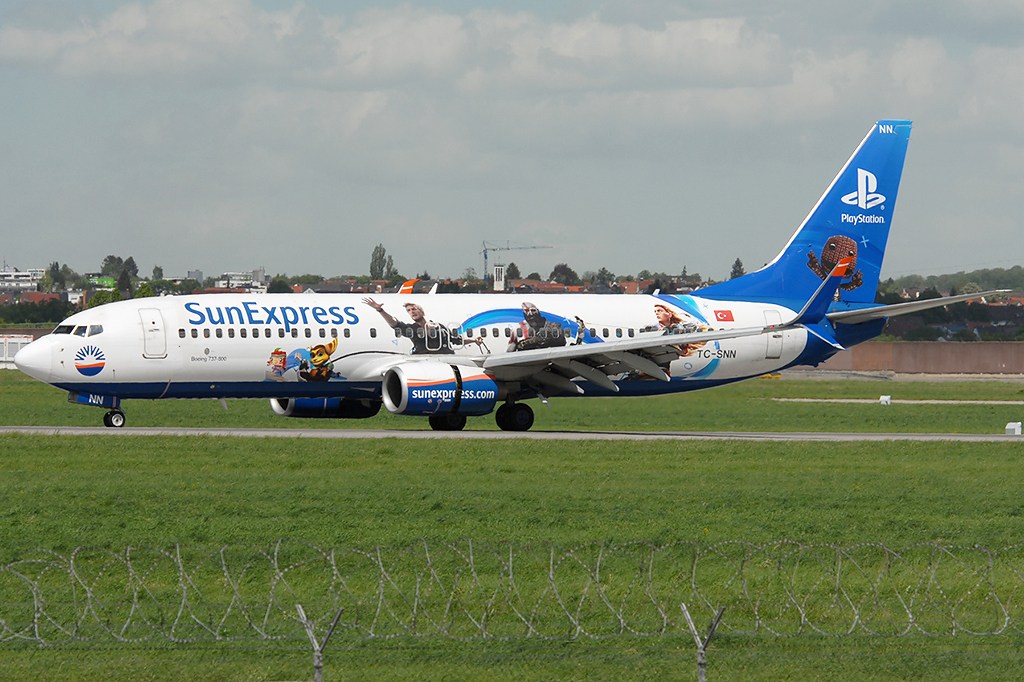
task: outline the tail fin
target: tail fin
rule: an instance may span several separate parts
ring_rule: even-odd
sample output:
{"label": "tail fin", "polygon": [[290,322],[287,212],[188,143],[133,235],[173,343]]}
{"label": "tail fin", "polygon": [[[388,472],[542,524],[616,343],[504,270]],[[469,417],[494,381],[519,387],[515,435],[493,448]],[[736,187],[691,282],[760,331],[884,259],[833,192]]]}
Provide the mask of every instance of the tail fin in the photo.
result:
{"label": "tail fin", "polygon": [[910,135],[911,122],[902,120],[880,120],[874,125],[784,248],[772,262],[756,272],[703,289],[699,294],[709,298],[759,300],[804,300],[817,289],[842,259],[851,257],[852,261],[837,291],[835,300],[854,302],[874,302],[883,258]]}

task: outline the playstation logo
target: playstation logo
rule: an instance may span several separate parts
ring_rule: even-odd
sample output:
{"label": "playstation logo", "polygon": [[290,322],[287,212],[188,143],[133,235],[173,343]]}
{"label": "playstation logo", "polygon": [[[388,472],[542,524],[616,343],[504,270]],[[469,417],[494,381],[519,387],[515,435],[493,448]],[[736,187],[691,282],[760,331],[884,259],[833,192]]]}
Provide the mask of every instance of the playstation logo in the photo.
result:
{"label": "playstation logo", "polygon": [[862,209],[870,209],[881,204],[885,201],[885,196],[875,193],[877,186],[877,180],[875,175],[865,170],[857,168],[857,190],[846,195],[841,198],[844,204],[858,206]]}

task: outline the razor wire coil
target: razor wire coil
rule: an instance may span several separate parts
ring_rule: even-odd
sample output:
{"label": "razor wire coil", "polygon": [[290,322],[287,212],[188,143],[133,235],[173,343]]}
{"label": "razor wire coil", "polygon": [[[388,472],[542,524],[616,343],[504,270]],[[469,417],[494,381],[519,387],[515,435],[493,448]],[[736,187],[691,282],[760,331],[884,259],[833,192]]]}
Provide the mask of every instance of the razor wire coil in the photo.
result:
{"label": "razor wire coil", "polygon": [[825,636],[994,635],[1024,632],[1024,544],[992,550],[983,547],[920,543],[897,550],[877,542],[846,546],[779,541],[760,544],[747,542],[589,543],[566,549],[550,543],[525,544],[422,540],[403,546],[360,549],[323,549],[306,542],[282,539],[267,546],[225,545],[215,549],[178,545],[166,549],[133,545],[119,551],[81,547],[65,554],[43,549],[0,567],[0,643],[29,642],[50,646],[73,643],[116,643],[298,640],[307,637],[294,605],[301,604],[318,629],[325,629],[339,609],[344,609],[337,635],[373,639],[438,636],[464,640],[483,639],[644,637],[688,633],[678,605],[685,601],[696,618],[709,618],[721,607],[727,607],[719,631],[739,635],[766,634],[787,638],[812,633]]}

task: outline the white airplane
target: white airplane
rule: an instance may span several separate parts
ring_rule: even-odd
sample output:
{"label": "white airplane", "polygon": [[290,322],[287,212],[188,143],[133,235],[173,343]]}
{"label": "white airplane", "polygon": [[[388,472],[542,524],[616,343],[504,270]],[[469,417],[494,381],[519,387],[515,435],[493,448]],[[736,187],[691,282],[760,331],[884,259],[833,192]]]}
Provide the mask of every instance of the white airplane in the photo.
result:
{"label": "white airplane", "polygon": [[884,120],[875,124],[775,260],[756,272],[684,295],[385,294],[373,297],[351,294],[213,294],[128,300],[77,313],[15,355],[17,368],[38,380],[68,391],[70,402],[107,408],[103,423],[118,428],[126,422],[121,400],[183,398],[266,398],[279,416],[315,418],[363,418],[375,415],[382,404],[394,414],[428,416],[432,429],[463,429],[467,417],[494,413],[500,429],[525,431],[533,425],[533,411],[524,400],[557,396],[647,396],[714,387],[798,365],[815,365],[847,347],[879,335],[888,317],[983,296],[975,294],[886,306],[873,303],[911,129],[910,121]]}

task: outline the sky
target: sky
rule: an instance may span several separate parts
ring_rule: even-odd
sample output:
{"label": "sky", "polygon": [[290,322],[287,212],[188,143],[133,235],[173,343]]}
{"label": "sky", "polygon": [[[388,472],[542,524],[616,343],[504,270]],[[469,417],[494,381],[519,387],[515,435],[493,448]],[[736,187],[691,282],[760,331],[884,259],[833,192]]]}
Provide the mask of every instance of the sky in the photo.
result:
{"label": "sky", "polygon": [[566,262],[579,273],[606,268],[620,276],[646,270],[726,278],[737,257],[752,271],[776,256],[876,119],[909,118],[914,124],[882,277],[936,274],[1024,264],[1021,234],[1024,181],[1024,4],[1015,0],[825,3],[815,0],[493,2],[485,0],[420,2],[245,0],[64,1],[0,2],[0,253],[5,264],[24,270],[59,261],[80,272],[97,271],[105,255],[133,256],[145,276],[158,264],[169,277],[200,268],[207,276],[262,267],[269,273],[367,274],[373,246],[382,243],[402,274],[452,278],[483,267],[481,244],[551,247],[491,252],[491,263],[514,261],[524,274]]}

